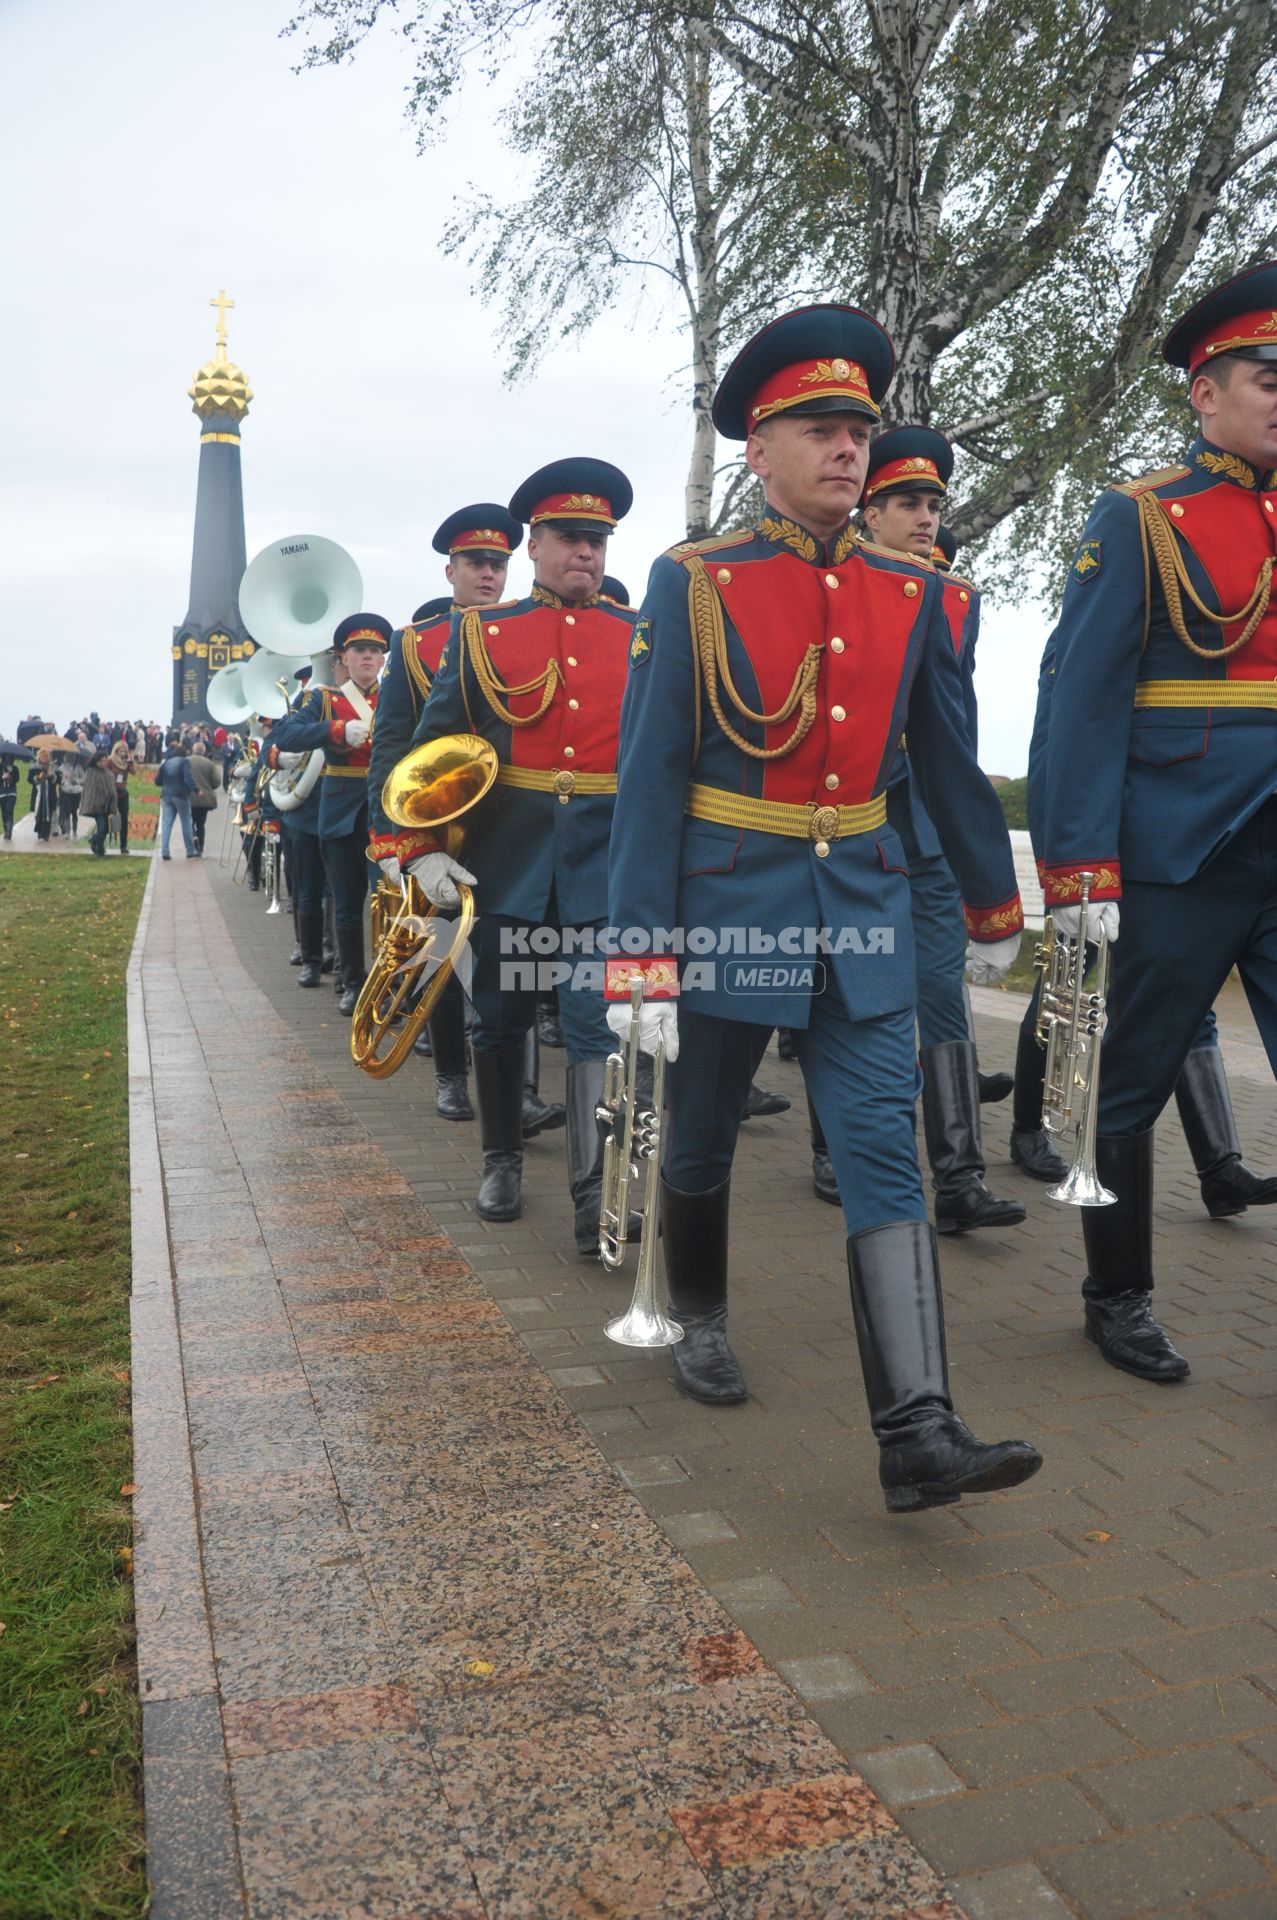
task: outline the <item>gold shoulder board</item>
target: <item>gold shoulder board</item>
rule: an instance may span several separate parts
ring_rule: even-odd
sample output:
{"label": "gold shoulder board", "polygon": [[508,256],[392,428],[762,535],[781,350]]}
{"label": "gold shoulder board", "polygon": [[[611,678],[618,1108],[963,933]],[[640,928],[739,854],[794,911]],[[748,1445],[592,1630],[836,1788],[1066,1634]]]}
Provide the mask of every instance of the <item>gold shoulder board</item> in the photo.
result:
{"label": "gold shoulder board", "polygon": [[1163,485],[1170,484],[1189,476],[1191,470],[1185,465],[1173,465],[1143,475],[1132,481],[1114,483],[1111,489],[1128,497],[1138,497]]}
{"label": "gold shoulder board", "polygon": [[[855,545],[867,552],[895,562],[907,564],[920,570],[933,573],[938,571],[930,560],[922,556],[907,554],[872,542],[862,534],[856,534]],[[949,575],[941,577],[954,578],[957,576]]]}
{"label": "gold shoulder board", "polygon": [[665,556],[680,562],[697,555],[709,555],[753,539],[755,531],[751,528],[745,528],[733,534],[711,536],[702,540],[679,543],[666,550]]}

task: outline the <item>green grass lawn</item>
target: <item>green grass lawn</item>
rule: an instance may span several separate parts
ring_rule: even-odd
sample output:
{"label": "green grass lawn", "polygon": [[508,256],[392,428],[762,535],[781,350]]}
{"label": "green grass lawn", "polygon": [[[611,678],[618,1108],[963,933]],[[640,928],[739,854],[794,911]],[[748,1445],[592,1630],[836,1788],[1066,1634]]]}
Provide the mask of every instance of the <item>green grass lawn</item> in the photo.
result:
{"label": "green grass lawn", "polygon": [[130,1238],[124,973],[148,869],[143,861],[94,862],[9,854],[0,864],[0,1085],[0,1507],[0,1920],[134,1920],[145,1908],[141,1807],[140,1722],[133,1657],[130,1521],[129,1317]]}

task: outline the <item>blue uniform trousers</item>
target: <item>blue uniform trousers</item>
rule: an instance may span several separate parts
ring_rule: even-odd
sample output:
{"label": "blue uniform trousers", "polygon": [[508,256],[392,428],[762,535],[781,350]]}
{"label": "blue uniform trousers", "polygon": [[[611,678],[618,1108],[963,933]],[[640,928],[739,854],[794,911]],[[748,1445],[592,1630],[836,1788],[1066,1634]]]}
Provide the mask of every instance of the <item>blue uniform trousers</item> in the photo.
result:
{"label": "blue uniform trousers", "polygon": [[[832,979],[811,1001],[810,1024],[792,1035],[811,1102],[822,1123],[839,1188],[849,1235],[894,1222],[927,1218],[913,1126],[918,1077],[912,1007],[854,1023]],[[666,1181],[681,1192],[708,1192],[729,1178],[744,1101],[770,1035],[765,1027],[698,1014],[686,1002],[679,1006],[679,1059],[669,1068]]]}
{"label": "blue uniform trousers", "polygon": [[[552,893],[546,922],[538,927],[508,916],[484,915],[478,919],[472,941],[475,962],[470,993],[475,1015],[470,1042],[476,1052],[521,1045],[535,1020],[537,994],[535,967],[557,959],[560,935],[579,933],[584,929],[562,929],[554,918],[555,899]],[[607,1058],[617,1044],[606,1022],[601,958],[595,962],[599,978],[591,984],[563,983],[559,991],[559,1006],[568,1065]],[[554,939],[552,949],[539,956],[534,943],[543,930]],[[579,964],[581,955],[564,956]],[[597,934],[606,922],[593,923]]]}
{"label": "blue uniform trousers", "polygon": [[971,1039],[964,980],[967,939],[960,891],[943,856],[913,858],[908,867],[915,952],[918,1038],[922,1048]]}
{"label": "blue uniform trousers", "polygon": [[348,834],[323,838],[320,842],[324,867],[334,902],[336,929],[362,928],[365,902],[380,878],[379,869],[366,857],[368,848],[367,809],[365,804],[359,811],[354,829]]}
{"label": "blue uniform trousers", "polygon": [[283,829],[289,890],[299,914],[303,916],[322,914],[325,874],[320,842],[317,834],[289,824],[288,816],[284,816]]}
{"label": "blue uniform trousers", "polygon": [[1101,1134],[1137,1134],[1153,1126],[1172,1092],[1184,1060],[1233,965],[1238,967],[1255,1022],[1273,1068],[1277,1073],[1277,798],[1270,799],[1191,880],[1177,885],[1124,880],[1119,938],[1111,951],[1109,1019],[1102,1050],[1098,1126]]}

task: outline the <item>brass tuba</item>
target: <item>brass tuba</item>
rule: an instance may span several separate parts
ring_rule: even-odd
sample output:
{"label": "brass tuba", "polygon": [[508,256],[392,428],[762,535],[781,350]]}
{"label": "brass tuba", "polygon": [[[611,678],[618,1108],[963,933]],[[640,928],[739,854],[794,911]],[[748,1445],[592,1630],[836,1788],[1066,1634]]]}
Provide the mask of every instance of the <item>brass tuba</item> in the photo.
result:
{"label": "brass tuba", "polygon": [[1109,965],[1107,936],[1102,933],[1098,942],[1094,988],[1085,992],[1087,913],[1094,873],[1081,872],[1079,939],[1075,942],[1062,938],[1050,920],[1034,961],[1042,977],[1035,1036],[1046,1048],[1042,1125],[1046,1132],[1056,1138],[1075,1130],[1073,1162],[1064,1180],[1046,1191],[1047,1198],[1064,1204],[1093,1207],[1114,1204],[1116,1196],[1099,1181],[1095,1159],[1101,1047],[1105,1024]]}
{"label": "brass tuba", "polygon": [[[442,993],[469,938],[474,918],[473,891],[463,885],[458,888],[461,904],[450,947],[411,1003],[422,967],[432,957],[440,910],[427,902],[416,880],[404,873],[398,909],[385,925],[387,906],[383,900],[378,920],[385,928],[351,1020],[351,1054],[355,1063],[373,1078],[389,1078],[406,1059]],[[395,766],[382,789],[382,805],[389,818],[402,827],[430,830],[446,853],[456,858],[464,841],[464,817],[487,795],[497,776],[497,749],[479,736],[467,733],[442,736],[415,749]]]}

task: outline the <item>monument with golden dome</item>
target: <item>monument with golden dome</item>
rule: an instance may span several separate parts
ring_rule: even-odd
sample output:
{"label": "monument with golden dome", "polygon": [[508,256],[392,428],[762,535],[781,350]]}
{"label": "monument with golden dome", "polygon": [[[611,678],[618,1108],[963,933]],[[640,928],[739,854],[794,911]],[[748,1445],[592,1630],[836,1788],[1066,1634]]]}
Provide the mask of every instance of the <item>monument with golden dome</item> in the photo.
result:
{"label": "monument with golden dome", "polygon": [[237,594],[246,559],[239,431],[253,395],[246,376],[227,356],[226,312],[235,305],[222,291],[208,303],[218,310],[215,354],[197,370],[188,393],[201,424],[199,465],[189,604],[184,622],[174,629],[172,648],[173,677],[172,722],[177,725],[208,721],[205,697],[209,677],[221,667],[245,659],[256,650],[239,617]]}

